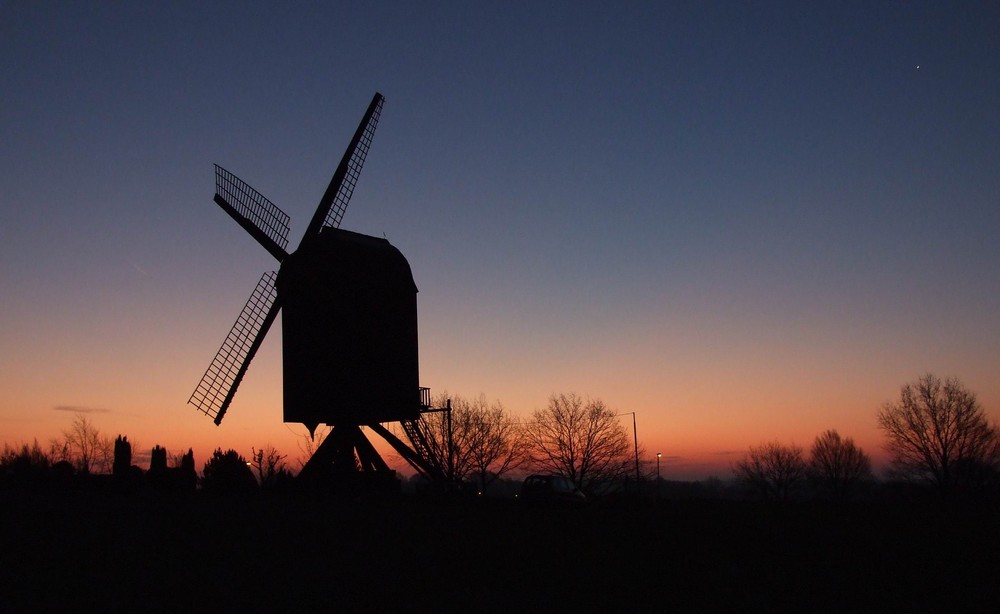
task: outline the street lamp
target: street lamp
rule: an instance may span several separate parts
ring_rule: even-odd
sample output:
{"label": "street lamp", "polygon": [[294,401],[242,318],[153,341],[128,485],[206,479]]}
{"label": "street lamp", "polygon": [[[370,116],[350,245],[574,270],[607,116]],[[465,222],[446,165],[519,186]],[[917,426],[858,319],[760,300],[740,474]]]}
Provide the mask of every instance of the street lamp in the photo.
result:
{"label": "street lamp", "polygon": [[636,480],[637,492],[639,492],[641,488],[641,483],[639,461],[637,438],[636,417],[636,413],[634,412],[625,412],[620,414],[616,414],[616,416],[622,416],[631,414],[633,421],[634,451],[635,449],[635,460]]}
{"label": "street lamp", "polygon": [[660,460],[663,453],[657,452],[656,456],[657,460],[656,469],[656,488],[657,500],[660,495],[661,486],[660,477]]}

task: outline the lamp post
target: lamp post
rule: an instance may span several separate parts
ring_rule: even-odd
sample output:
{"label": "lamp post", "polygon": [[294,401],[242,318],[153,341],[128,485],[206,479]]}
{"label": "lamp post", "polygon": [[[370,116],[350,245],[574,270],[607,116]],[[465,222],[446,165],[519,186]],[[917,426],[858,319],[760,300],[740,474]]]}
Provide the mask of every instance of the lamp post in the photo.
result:
{"label": "lamp post", "polygon": [[615,415],[618,416],[622,416],[631,414],[633,421],[633,429],[634,443],[635,459],[636,481],[637,494],[641,488],[640,469],[637,440],[636,415],[634,411],[632,412],[627,412]]}
{"label": "lamp post", "polygon": [[640,476],[639,461],[637,440],[636,417],[635,412],[632,412],[633,422],[634,447],[635,453],[635,459],[637,492],[641,491],[641,481]]}
{"label": "lamp post", "polygon": [[657,497],[658,499],[660,495],[661,486],[660,479],[660,460],[663,454],[657,451],[656,458],[657,458],[656,471]]}

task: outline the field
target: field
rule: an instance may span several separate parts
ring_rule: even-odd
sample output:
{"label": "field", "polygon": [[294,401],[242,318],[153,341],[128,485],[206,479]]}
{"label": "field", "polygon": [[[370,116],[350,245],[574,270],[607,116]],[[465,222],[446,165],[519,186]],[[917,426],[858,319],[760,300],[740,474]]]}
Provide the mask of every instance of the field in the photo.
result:
{"label": "field", "polygon": [[0,504],[0,611],[91,609],[102,611],[310,611],[528,611],[584,609],[588,611],[996,611],[1000,604],[1000,511],[995,505],[947,506],[928,503],[854,504],[798,503],[778,506],[736,501],[668,501],[592,506],[581,509],[529,509],[508,501],[430,501],[405,497],[391,502],[349,503],[300,497],[221,499],[194,492],[184,496],[7,493]]}

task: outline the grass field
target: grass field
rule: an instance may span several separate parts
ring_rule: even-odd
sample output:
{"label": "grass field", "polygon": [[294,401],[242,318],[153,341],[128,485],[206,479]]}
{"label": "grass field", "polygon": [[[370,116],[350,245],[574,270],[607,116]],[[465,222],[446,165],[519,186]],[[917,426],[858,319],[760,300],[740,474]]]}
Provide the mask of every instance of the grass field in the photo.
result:
{"label": "grass field", "polygon": [[735,501],[668,501],[592,506],[581,509],[528,509],[509,501],[429,501],[405,497],[391,502],[349,503],[300,497],[220,499],[193,492],[183,496],[5,493],[0,508],[0,612],[79,609],[102,611],[547,611],[937,611],[996,611],[1000,605],[1000,510],[995,505],[871,504],[840,506],[816,502],[777,506]]}

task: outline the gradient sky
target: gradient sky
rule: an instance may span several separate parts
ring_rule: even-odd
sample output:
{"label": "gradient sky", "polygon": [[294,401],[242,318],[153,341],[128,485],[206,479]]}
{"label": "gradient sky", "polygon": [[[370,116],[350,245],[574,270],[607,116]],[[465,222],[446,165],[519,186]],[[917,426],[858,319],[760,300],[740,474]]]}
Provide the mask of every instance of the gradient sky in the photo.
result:
{"label": "gradient sky", "polygon": [[636,412],[639,438],[651,457],[661,450],[666,477],[724,476],[746,447],[774,439],[807,447],[821,430],[835,428],[881,458],[875,411],[921,373],[957,376],[977,394],[992,420],[1000,415],[1000,6],[995,3],[540,2],[507,3],[0,2],[0,441],[48,441],[84,410],[102,431],[178,452],[194,446],[199,469],[213,448],[274,445],[295,459],[303,427],[281,423],[280,327],[273,328],[221,427],[185,403],[262,272],[276,268],[272,258],[213,203],[213,162],[226,167],[281,206],[292,218],[291,246],[295,247],[374,90],[386,95],[385,109],[343,228],[390,239],[409,259],[418,288],[422,385],[468,396],[483,394],[526,418],[559,391],[599,397],[620,412]]}

